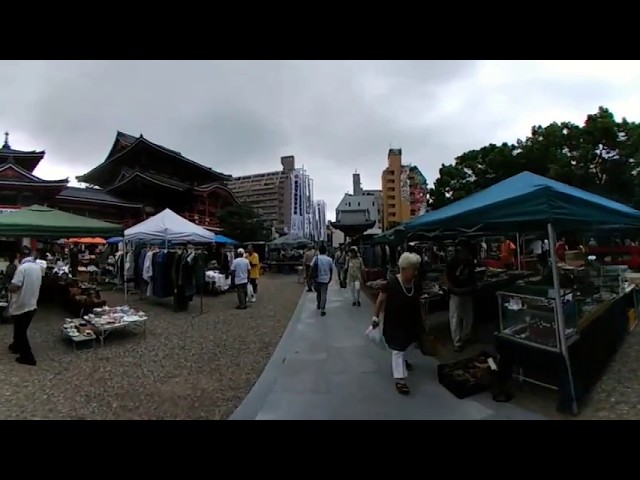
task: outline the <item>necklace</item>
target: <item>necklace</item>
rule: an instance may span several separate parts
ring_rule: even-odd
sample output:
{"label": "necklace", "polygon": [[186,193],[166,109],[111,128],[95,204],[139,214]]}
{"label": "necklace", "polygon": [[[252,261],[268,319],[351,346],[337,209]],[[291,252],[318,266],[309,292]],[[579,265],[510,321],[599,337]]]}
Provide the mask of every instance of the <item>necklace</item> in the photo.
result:
{"label": "necklace", "polygon": [[403,283],[401,278],[398,275],[397,279],[398,278],[400,284],[403,291],[408,297],[412,297],[414,293],[414,285],[412,281],[410,293],[408,292]]}

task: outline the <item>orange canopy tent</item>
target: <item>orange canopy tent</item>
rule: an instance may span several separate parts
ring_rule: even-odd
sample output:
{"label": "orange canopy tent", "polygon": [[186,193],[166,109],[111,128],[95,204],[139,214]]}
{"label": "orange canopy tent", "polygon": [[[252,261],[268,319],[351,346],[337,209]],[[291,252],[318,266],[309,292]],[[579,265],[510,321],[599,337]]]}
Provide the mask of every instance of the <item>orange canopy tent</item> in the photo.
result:
{"label": "orange canopy tent", "polygon": [[75,243],[89,245],[98,245],[107,244],[106,240],[96,237],[94,238],[88,237],[84,238],[72,238],[67,241],[70,243]]}

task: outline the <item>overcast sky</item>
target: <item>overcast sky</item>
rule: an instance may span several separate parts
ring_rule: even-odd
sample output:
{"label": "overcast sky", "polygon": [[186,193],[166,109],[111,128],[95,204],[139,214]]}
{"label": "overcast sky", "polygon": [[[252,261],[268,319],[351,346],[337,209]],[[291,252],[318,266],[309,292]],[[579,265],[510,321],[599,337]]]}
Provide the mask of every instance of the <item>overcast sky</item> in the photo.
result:
{"label": "overcast sky", "polygon": [[146,138],[181,152],[191,159],[233,175],[280,169],[279,157],[293,154],[299,167],[304,165],[315,182],[315,198],[327,200],[329,219],[343,194],[351,189],[351,173],[361,172],[364,188],[380,188],[380,178],[389,147],[402,147],[405,162],[419,166],[431,184],[442,162],[448,163],[465,151],[493,142],[513,141],[528,134],[532,125],[565,120],[581,122],[601,104],[612,109],[617,116],[640,121],[640,61],[1,61],[0,66],[0,129],[9,130],[13,149],[46,149],[47,155],[35,173],[46,179],[73,178],[105,159],[117,129],[136,135],[143,133]]}

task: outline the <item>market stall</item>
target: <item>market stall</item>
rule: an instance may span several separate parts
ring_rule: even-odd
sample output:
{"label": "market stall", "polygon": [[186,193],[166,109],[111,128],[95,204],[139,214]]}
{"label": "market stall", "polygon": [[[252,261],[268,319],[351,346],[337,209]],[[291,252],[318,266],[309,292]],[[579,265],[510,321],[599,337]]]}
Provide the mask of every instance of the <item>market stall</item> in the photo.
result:
{"label": "market stall", "polygon": [[[528,379],[541,374],[554,378],[539,381],[559,389],[559,410],[578,413],[578,402],[583,399],[610,358],[615,352],[627,329],[621,327],[628,324],[626,307],[634,304],[636,290],[620,277],[618,294],[613,296],[599,296],[576,288],[575,282],[563,289],[555,248],[551,248],[551,275],[549,279],[540,279],[535,293],[528,292],[524,296],[508,289],[500,296],[499,307],[503,317],[510,311],[518,312],[511,320],[502,322],[496,337],[496,348],[500,356],[500,369],[503,381],[511,377],[513,366],[532,373],[526,373]],[[425,231],[440,232],[457,230],[460,234],[472,231],[497,232],[537,232],[546,229],[550,245],[556,245],[556,226],[568,230],[594,229],[602,225],[640,226],[640,212],[621,204],[528,172],[524,172],[441,209],[421,216],[402,226],[406,232]],[[580,310],[578,303],[591,304],[592,308]],[[522,288],[532,288],[531,282],[523,282]],[[589,354],[595,350],[601,353],[596,356]],[[610,315],[615,315],[618,320],[612,321]]]}
{"label": "market stall", "polygon": [[303,260],[304,250],[307,246],[312,245],[311,241],[296,233],[292,232],[273,241],[267,244],[269,249],[267,265],[269,269],[275,272],[287,272],[292,273],[303,267]]}
{"label": "market stall", "polygon": [[[126,230],[124,236],[124,244],[128,246],[126,266],[142,287],[150,297],[161,298],[173,297],[175,311],[186,311],[195,294],[197,285],[203,287],[205,282],[206,254],[195,249],[194,244],[207,245],[215,242],[216,235],[178,215],[168,208],[158,214]],[[202,296],[201,294],[200,313],[204,313]],[[128,294],[125,288],[125,299]]]}

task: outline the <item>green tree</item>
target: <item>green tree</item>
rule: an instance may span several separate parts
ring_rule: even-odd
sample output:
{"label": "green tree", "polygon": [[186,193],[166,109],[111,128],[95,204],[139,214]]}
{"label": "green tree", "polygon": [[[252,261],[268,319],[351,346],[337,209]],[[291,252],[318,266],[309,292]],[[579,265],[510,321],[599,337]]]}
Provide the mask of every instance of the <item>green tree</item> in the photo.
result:
{"label": "green tree", "polygon": [[219,212],[217,217],[220,227],[223,231],[224,235],[240,242],[263,241],[269,241],[271,237],[271,229],[265,222],[257,211],[250,206],[245,204],[241,204],[235,206],[229,207]]}
{"label": "green tree", "polygon": [[640,155],[640,124],[623,119],[618,122],[608,109],[600,107],[597,113],[587,116],[585,123],[581,126],[568,122],[555,122],[549,125],[532,127],[530,135],[523,140],[517,140],[514,144],[488,145],[477,150],[468,151],[457,157],[452,165],[442,165],[439,175],[429,192],[431,207],[436,209],[524,171],[530,171],[624,203],[640,207],[640,178],[637,174]]}

